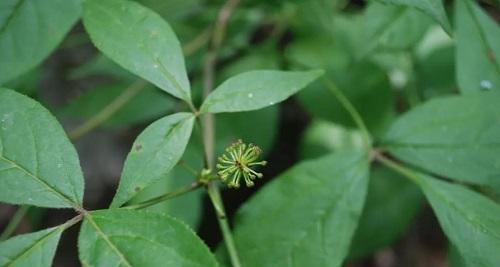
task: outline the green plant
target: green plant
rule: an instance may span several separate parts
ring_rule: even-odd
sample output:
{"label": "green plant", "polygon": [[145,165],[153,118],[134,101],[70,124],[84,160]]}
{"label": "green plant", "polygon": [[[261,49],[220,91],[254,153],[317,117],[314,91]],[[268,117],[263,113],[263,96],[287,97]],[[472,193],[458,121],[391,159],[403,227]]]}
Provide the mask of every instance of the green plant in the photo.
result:
{"label": "green plant", "polygon": [[[170,25],[158,14],[136,2],[125,0],[47,0],[5,1],[6,22],[0,22],[0,85],[14,85],[12,80],[35,67],[54,50],[81,14],[86,32],[97,49],[121,68],[102,57],[73,76],[98,70],[122,78],[111,89],[82,97],[60,113],[91,118],[68,134],[46,108],[36,101],[12,89],[0,88],[0,201],[12,204],[54,208],[72,208],[77,215],[59,226],[11,238],[0,243],[0,266],[50,266],[62,232],[82,221],[78,241],[79,259],[84,266],[306,266],[341,266],[346,259],[366,255],[394,241],[411,221],[424,199],[416,187],[420,189],[434,211],[443,230],[467,266],[497,266],[500,260],[500,208],[497,197],[500,192],[500,101],[499,27],[473,0],[455,0],[455,26],[450,25],[442,1],[372,0],[360,16],[341,15],[347,1],[340,1],[285,4],[276,23],[276,33],[282,38],[283,26],[299,21],[296,31],[297,38],[285,51],[288,71],[261,69],[225,74],[225,81],[214,88],[218,58],[231,53],[222,46],[228,32],[228,21],[238,4],[238,0],[228,0],[218,12],[214,26],[193,39],[197,42],[183,48],[187,55],[209,43],[202,57],[202,91],[191,90],[196,81],[189,79],[182,47]],[[273,106],[299,92],[298,100],[316,119],[306,132],[303,143],[304,157],[312,158],[297,164],[262,187],[236,214],[232,231],[219,189],[237,190],[242,182],[250,188],[264,176],[256,168],[266,165],[259,146],[243,143],[246,134],[271,136],[258,121],[277,117]],[[91,211],[83,206],[84,180],[77,153],[71,142],[102,125],[131,124],[160,116],[136,138],[125,161],[118,188],[108,209]],[[216,257],[190,227],[190,220],[173,212],[174,217],[150,208],[197,192],[204,188],[214,208],[224,241]],[[443,91],[426,84],[450,77],[432,77],[425,60],[432,60],[429,42],[415,45],[436,22],[456,40],[456,81],[459,94],[450,96],[448,83]],[[171,182],[176,175],[189,177],[166,192],[155,192],[158,183]],[[380,234],[376,218],[379,211],[392,228]],[[409,109],[400,115],[393,110],[394,94]],[[216,133],[215,121],[232,130],[231,135]],[[257,121],[247,121],[243,112],[260,110]],[[41,18],[35,27],[27,25],[33,18],[34,9]],[[403,91],[399,95],[388,90],[392,86]],[[156,87],[174,97],[169,98],[152,87]],[[264,45],[276,45],[278,38]],[[262,51],[262,60],[271,57]],[[180,166],[188,171],[180,175]],[[27,211],[22,208],[19,217]]]}

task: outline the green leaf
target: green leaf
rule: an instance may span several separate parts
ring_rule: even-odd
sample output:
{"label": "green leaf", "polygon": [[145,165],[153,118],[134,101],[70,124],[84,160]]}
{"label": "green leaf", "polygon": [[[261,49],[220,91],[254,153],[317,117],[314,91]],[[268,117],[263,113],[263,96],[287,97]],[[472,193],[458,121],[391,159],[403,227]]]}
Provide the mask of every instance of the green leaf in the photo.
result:
{"label": "green leaf", "polygon": [[[448,261],[448,265],[451,267],[467,267],[464,260],[458,251],[456,247],[450,244],[448,247],[448,258],[447,256]],[[474,267],[472,266],[471,266],[469,267]]]}
{"label": "green leaf", "polygon": [[358,53],[359,58],[365,57],[375,50],[390,51],[405,51],[414,47],[425,33],[432,21],[426,16],[419,11],[408,7],[381,4],[376,2],[370,2],[364,14],[364,25],[363,30],[359,33],[362,37]]}
{"label": "green leaf", "polygon": [[288,2],[288,9],[295,11],[293,19],[288,22],[292,24],[294,32],[298,32],[299,34],[310,35],[322,35],[331,33],[336,25],[335,24],[334,20],[342,8],[343,3],[339,1],[319,0],[311,0],[307,1],[292,1]]}
{"label": "green leaf", "polygon": [[[151,86],[146,86],[135,94],[132,99],[111,116],[102,126],[112,127],[137,124],[153,120],[165,115],[168,111],[173,109],[176,102],[164,92],[157,89]],[[124,93],[130,86],[122,83],[117,83],[98,87],[88,91],[81,95],[78,99],[71,101],[69,105],[65,107],[61,110],[60,115],[67,117],[82,119],[87,119],[96,115],[118,97]]]}
{"label": "green leaf", "polygon": [[0,243],[0,266],[13,266],[47,267],[52,266],[52,262],[63,228],[55,227],[32,233],[17,236]]}
{"label": "green leaf", "polygon": [[[245,142],[257,144],[265,153],[270,152],[277,133],[279,114],[279,106],[275,105],[261,109],[247,112],[238,112],[218,114],[216,118],[216,146],[215,150],[217,155],[223,154],[228,145],[232,143],[236,140],[241,139]],[[220,71],[216,80],[221,82],[233,76],[246,71],[272,69],[279,68],[278,57],[275,53],[266,49],[254,50],[249,54],[242,57],[226,66]],[[254,126],[259,124],[259,128]]]}
{"label": "green leaf", "polygon": [[447,33],[451,35],[451,27],[448,19],[446,13],[445,9],[443,5],[442,0],[376,0],[383,3],[399,5],[413,7],[418,9],[432,17],[435,21],[439,23]]}
{"label": "green leaf", "polygon": [[458,250],[465,261],[467,266],[490,267],[497,266],[500,261],[500,254],[497,252],[500,247],[500,206],[491,200],[461,185],[453,184],[435,179],[421,174],[418,178],[418,182],[425,194],[436,214],[442,228],[452,243]]}
{"label": "green leaf", "polygon": [[[197,229],[200,220],[202,216],[202,198],[204,194],[203,190],[197,190],[168,200],[146,208],[145,210],[165,213],[183,221],[194,229]],[[195,178],[192,172],[188,171],[184,165],[178,164],[167,175],[156,182],[151,184],[133,198],[129,203],[134,204],[149,200],[155,197],[171,192],[180,187],[187,186],[193,182]],[[191,140],[187,146],[182,159],[185,163],[196,170],[200,170],[204,167],[203,154],[202,148],[194,145],[195,140]],[[193,134],[192,139],[198,137]]]}
{"label": "green leaf", "polygon": [[136,1],[139,2],[145,6],[157,12],[164,18],[172,19],[176,21],[182,21],[186,16],[188,20],[192,18],[189,16],[193,14],[193,9],[198,9],[203,4],[201,0],[180,0],[168,1],[146,0],[140,0]]}
{"label": "green leaf", "polygon": [[82,205],[84,181],[77,154],[75,149],[66,136],[64,131],[53,116],[37,102],[27,97],[13,91],[0,88],[0,201],[16,204],[26,204],[44,207],[78,207]]}
{"label": "green leaf", "polygon": [[237,213],[234,235],[243,266],[272,266],[276,267],[285,266],[340,266],[348,252],[350,242],[360,216],[364,201],[368,182],[368,158],[366,154],[360,151],[331,154],[316,160],[307,161],[297,165],[272,181],[265,186],[247,202],[243,206]]}
{"label": "green leaf", "polygon": [[0,6],[0,85],[30,70],[42,62],[57,46],[78,19],[81,12],[80,0],[1,0]]}
{"label": "green leaf", "polygon": [[84,266],[169,266],[214,267],[218,265],[213,255],[206,246],[191,229],[181,222],[166,215],[152,212],[128,210],[103,210],[89,213],[83,222],[79,237],[78,245],[80,258]]}
{"label": "green leaf", "polygon": [[116,208],[124,204],[146,187],[165,176],[176,164],[182,156],[190,137],[193,128],[194,116],[190,113],[177,113],[156,121],[146,128],[136,139],[131,150],[126,159],[119,186],[111,206]]}
{"label": "green leaf", "polygon": [[478,184],[494,186],[500,188],[499,176],[500,178],[500,143],[499,139],[500,133],[500,94],[484,93],[465,96],[457,96],[433,99],[411,110],[397,119],[386,135],[382,145],[398,158],[406,162],[428,170],[436,174],[459,180]]}
{"label": "green leaf", "polygon": [[124,68],[138,75],[178,98],[191,102],[190,87],[185,67],[184,60],[180,44],[171,28],[159,15],[135,2],[131,1],[115,0],[102,1],[98,0],[86,0],[84,4],[83,22],[95,46],[107,56]]}
{"label": "green leaf", "polygon": [[412,222],[417,213],[422,205],[423,197],[418,187],[407,179],[388,169],[384,168],[376,168],[371,171],[366,203],[352,242],[350,256],[356,258],[366,256],[378,250],[390,245],[400,237]]}
{"label": "green leaf", "polygon": [[500,90],[500,28],[496,22],[481,10],[474,1],[464,0],[455,1],[456,45],[456,76],[457,82],[462,93],[471,93],[483,90]]}
{"label": "green leaf", "polygon": [[259,109],[281,102],[297,92],[322,75],[324,71],[316,70],[303,72],[293,71],[258,70],[243,73],[235,76],[225,81],[212,92],[205,100],[200,109],[201,113],[239,112]]}
{"label": "green leaf", "polygon": [[[365,206],[351,244],[349,258],[355,258],[364,257],[394,242],[405,230],[412,221],[421,206],[423,198],[419,189],[405,178],[387,169],[376,166],[371,170]],[[324,121],[313,121],[305,133],[301,146],[303,151],[302,156],[308,158],[320,156],[335,151],[362,149],[363,143],[359,131],[349,131],[332,123]]]}

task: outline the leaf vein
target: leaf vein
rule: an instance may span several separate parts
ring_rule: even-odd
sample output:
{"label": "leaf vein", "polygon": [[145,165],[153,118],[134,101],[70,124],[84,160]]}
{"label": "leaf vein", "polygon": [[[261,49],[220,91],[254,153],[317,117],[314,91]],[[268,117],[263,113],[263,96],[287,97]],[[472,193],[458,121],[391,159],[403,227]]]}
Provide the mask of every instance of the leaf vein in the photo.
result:
{"label": "leaf vein", "polygon": [[97,224],[93,219],[91,214],[87,214],[86,217],[87,219],[94,228],[98,234],[118,257],[120,258],[120,261],[129,267],[133,267],[132,266],[128,261],[126,258],[111,241],[108,237]]}
{"label": "leaf vein", "polygon": [[70,198],[61,192],[60,192],[55,188],[46,182],[41,178],[35,175],[22,166],[11,160],[4,155],[0,155],[0,159],[12,165],[14,169],[15,168],[18,169],[34,179],[34,180],[38,182],[48,189],[51,192],[64,201],[69,203],[72,206],[77,205]]}

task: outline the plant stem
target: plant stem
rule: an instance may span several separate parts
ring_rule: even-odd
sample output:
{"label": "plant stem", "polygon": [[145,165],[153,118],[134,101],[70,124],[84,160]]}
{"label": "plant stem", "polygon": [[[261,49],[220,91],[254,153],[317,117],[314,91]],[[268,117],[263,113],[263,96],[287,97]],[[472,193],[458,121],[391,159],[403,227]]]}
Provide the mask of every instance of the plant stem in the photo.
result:
{"label": "plant stem", "polygon": [[203,185],[202,184],[196,181],[189,185],[178,189],[176,190],[154,198],[140,203],[127,206],[123,207],[123,209],[140,209],[149,207],[160,203],[167,200],[184,194],[195,190],[201,187]]}
{"label": "plant stem", "polygon": [[[214,87],[214,83],[215,69],[217,61],[217,57],[219,49],[225,36],[228,21],[234,10],[238,4],[240,0],[228,0],[220,10],[215,24],[209,49],[204,60],[203,73],[203,98],[206,98]],[[215,124],[213,114],[208,114],[204,115],[203,120],[204,127],[203,128],[203,135],[206,160],[209,168],[214,166],[214,162],[213,158],[214,152]]]}
{"label": "plant stem", "polygon": [[375,159],[384,165],[397,172],[408,178],[417,184],[421,181],[420,180],[417,173],[414,171],[384,156],[383,154],[379,153],[375,153],[374,156]]}
{"label": "plant stem", "polygon": [[372,142],[371,143],[372,138],[361,116],[357,110],[347,97],[343,93],[332,81],[326,78],[323,78],[323,82],[327,87],[334,95],[344,108],[348,112],[355,123],[362,133],[364,142],[366,146],[371,146]]}
{"label": "plant stem", "polygon": [[188,164],[185,160],[181,159],[180,159],[178,163],[178,165],[182,167],[194,176],[197,177],[199,176],[199,174],[197,170]]}
{"label": "plant stem", "polygon": [[[206,55],[203,68],[203,96],[205,100],[214,86],[214,77],[218,51],[224,38],[228,21],[231,15],[238,4],[240,0],[228,0],[220,10],[215,24],[209,49]],[[210,181],[207,185],[207,190],[212,203],[217,214],[217,218],[230,259],[233,267],[241,267],[240,261],[225,212],[219,189],[214,181]],[[215,123],[213,114],[205,114],[203,117],[202,134],[205,156],[206,169],[213,169],[215,164],[214,160],[215,134]]]}
{"label": "plant stem", "polygon": [[146,82],[142,80],[137,80],[127,88],[116,98],[104,108],[99,112],[88,120],[86,122],[70,132],[68,135],[71,140],[74,140],[79,138],[96,128],[107,120],[121,108],[126,104],[138,93],[145,88]]}
{"label": "plant stem", "polygon": [[208,193],[216,212],[217,217],[220,228],[223,234],[224,241],[233,267],[241,267],[241,265],[234,241],[229,224],[228,223],[220,193],[215,183],[209,183],[207,186]]}
{"label": "plant stem", "polygon": [[207,27],[206,29],[202,31],[202,32],[187,43],[182,47],[185,57],[187,57],[193,54],[203,47],[209,40],[210,39],[211,27]]}
{"label": "plant stem", "polygon": [[406,54],[407,55],[407,59],[410,65],[410,76],[407,82],[406,88],[408,89],[407,91],[408,101],[410,105],[410,107],[413,107],[417,105],[422,102],[423,97],[418,83],[419,80],[417,76],[418,74],[415,64],[416,60],[414,53],[414,52],[411,51]]}
{"label": "plant stem", "polygon": [[83,218],[85,213],[81,213],[71,219],[67,221],[63,224],[59,226],[63,231],[67,229],[81,221]]}
{"label": "plant stem", "polygon": [[16,211],[14,215],[5,229],[0,236],[0,241],[7,240],[18,227],[23,218],[29,210],[30,206],[25,205],[21,205]]}

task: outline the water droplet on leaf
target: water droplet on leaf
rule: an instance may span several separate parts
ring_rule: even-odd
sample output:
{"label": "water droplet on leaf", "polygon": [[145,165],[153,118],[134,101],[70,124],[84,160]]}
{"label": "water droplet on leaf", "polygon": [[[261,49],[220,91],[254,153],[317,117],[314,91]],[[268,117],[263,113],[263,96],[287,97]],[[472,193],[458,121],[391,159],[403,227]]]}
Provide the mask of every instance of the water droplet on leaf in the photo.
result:
{"label": "water droplet on leaf", "polygon": [[12,126],[13,124],[13,114],[9,113],[8,114],[4,114],[0,120],[1,129],[6,130]]}
{"label": "water droplet on leaf", "polygon": [[481,89],[486,90],[491,90],[493,87],[493,85],[491,81],[487,80],[482,80],[480,83],[480,85]]}

